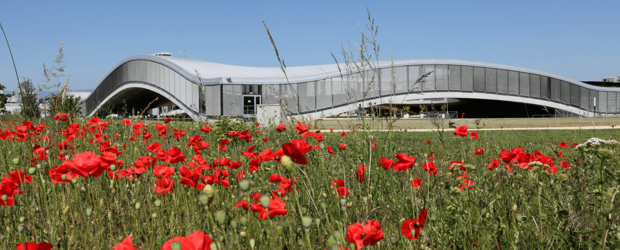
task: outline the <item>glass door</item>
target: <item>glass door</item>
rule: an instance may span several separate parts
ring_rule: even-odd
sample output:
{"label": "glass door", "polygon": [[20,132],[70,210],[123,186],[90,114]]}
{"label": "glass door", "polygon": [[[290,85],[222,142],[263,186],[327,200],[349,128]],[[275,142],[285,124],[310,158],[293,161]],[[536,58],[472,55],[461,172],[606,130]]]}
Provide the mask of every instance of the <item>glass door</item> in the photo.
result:
{"label": "glass door", "polygon": [[243,98],[243,109],[244,115],[253,116],[255,116],[256,112],[257,105],[261,104],[261,96],[255,95],[244,95]]}

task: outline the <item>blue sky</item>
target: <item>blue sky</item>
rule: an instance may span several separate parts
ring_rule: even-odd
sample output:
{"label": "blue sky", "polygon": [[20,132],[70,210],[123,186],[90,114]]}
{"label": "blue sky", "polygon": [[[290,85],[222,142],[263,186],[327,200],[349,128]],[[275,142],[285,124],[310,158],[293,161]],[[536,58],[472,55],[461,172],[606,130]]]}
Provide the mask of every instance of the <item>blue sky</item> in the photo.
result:
{"label": "blue sky", "polygon": [[[220,63],[249,66],[279,66],[261,19],[266,22],[275,39],[282,57],[288,66],[318,65],[334,63],[330,53],[334,53],[341,62],[341,44],[360,40],[359,25],[367,22],[367,6],[379,27],[380,60],[389,60],[393,52],[394,59],[457,59],[504,64],[546,71],[578,80],[599,80],[603,77],[620,76],[620,1],[378,1],[3,1],[0,5],[0,20],[8,36],[20,76],[31,78],[35,84],[42,84],[42,63],[51,66],[61,42],[65,42],[66,72],[71,75],[70,89],[94,89],[101,79],[122,59],[133,55],[171,52],[177,58],[181,51],[187,50],[187,58]],[[9,52],[3,39],[0,43],[0,82],[10,90],[17,86]]]}

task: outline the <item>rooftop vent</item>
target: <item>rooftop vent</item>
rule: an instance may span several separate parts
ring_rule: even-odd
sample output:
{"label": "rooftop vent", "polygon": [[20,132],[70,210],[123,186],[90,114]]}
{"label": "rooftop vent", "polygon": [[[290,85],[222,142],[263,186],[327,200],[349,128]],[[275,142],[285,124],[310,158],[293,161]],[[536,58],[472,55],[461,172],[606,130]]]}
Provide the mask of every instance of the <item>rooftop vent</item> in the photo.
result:
{"label": "rooftop vent", "polygon": [[167,52],[162,52],[153,54],[155,56],[170,57],[172,56],[172,54]]}

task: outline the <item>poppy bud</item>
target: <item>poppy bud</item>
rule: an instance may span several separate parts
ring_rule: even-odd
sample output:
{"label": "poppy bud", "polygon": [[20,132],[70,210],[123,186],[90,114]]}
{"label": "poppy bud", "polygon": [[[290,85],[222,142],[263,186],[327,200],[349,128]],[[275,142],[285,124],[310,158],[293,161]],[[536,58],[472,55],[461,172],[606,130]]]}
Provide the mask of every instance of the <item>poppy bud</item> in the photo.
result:
{"label": "poppy bud", "polygon": [[349,202],[345,205],[350,208],[351,207],[353,206],[352,202]]}
{"label": "poppy bud", "polygon": [[111,171],[115,171],[116,169],[116,165],[112,164],[111,166],[110,164],[110,169]]}
{"label": "poppy bud", "polygon": [[70,209],[70,208],[67,204],[63,210],[63,215],[69,214],[68,213]]}
{"label": "poppy bud", "polygon": [[320,206],[324,211],[327,207],[327,204],[323,201],[320,202]]}
{"label": "poppy bud", "polygon": [[20,216],[19,219],[19,221],[20,223],[25,221],[25,217],[24,216]]}
{"label": "poppy bud", "polygon": [[321,218],[316,218],[315,221],[316,226],[319,227],[320,227],[321,220],[319,219]]}
{"label": "poppy bud", "polygon": [[276,227],[276,231],[278,235],[278,236],[282,236],[283,234],[283,227],[281,225],[277,225]]}
{"label": "poppy bud", "polygon": [[340,202],[341,206],[346,206],[346,199],[342,198],[344,199],[340,199]]}
{"label": "poppy bud", "polygon": [[108,219],[111,220],[112,220],[112,212],[108,212],[107,215]]}
{"label": "poppy bud", "polygon": [[138,210],[141,208],[141,204],[142,203],[138,202],[136,203],[135,204],[135,209]]}
{"label": "poppy bud", "polygon": [[308,216],[303,216],[302,219],[302,225],[305,229],[309,229],[312,225],[312,217]]}
{"label": "poppy bud", "polygon": [[174,250],[182,250],[182,247],[179,241],[174,241],[176,242],[172,242],[171,245],[171,249]]}
{"label": "poppy bud", "polygon": [[218,250],[222,248],[217,247],[220,245],[214,241],[213,240],[210,244],[210,249]]}
{"label": "poppy bud", "polygon": [[1,197],[2,201],[5,202],[7,201],[8,197],[6,194],[3,194]]}
{"label": "poppy bud", "polygon": [[12,162],[17,165],[18,163],[19,165],[19,158],[14,158],[13,160],[12,158]]}
{"label": "poppy bud", "polygon": [[281,159],[281,163],[287,173],[290,173],[292,170],[292,165],[293,163],[290,157],[286,155],[283,155]]}
{"label": "poppy bud", "polygon": [[240,222],[242,226],[246,226],[247,224],[247,218],[245,217],[241,217]]}
{"label": "poppy bud", "polygon": [[362,198],[364,202],[364,204],[367,204],[368,202],[368,197],[365,196],[363,197]]}
{"label": "poppy bud", "polygon": [[237,220],[235,219],[233,219],[230,224],[231,224],[232,228],[235,229],[237,228],[238,224]]}
{"label": "poppy bud", "polygon": [[157,213],[152,213],[151,217],[154,219],[157,218]]}
{"label": "poppy bud", "polygon": [[300,247],[303,246],[304,242],[302,238],[299,238],[298,237],[297,242]]}
{"label": "poppy bud", "polygon": [[93,208],[91,207],[87,207],[86,209],[86,213],[87,217],[90,217],[91,216],[93,212]]}
{"label": "poppy bud", "polygon": [[[389,238],[390,243],[395,244],[398,242],[398,236],[396,235],[391,235]],[[414,234],[415,236],[415,231]]]}
{"label": "poppy bud", "polygon": [[207,184],[203,190],[203,194],[204,193],[209,197],[207,198],[212,199],[215,193],[214,188],[213,190],[213,186],[212,186],[208,184]]}
{"label": "poppy bud", "polygon": [[255,244],[255,239],[253,238],[251,239],[250,240],[250,245],[252,249],[254,248]]}
{"label": "poppy bud", "polygon": [[67,175],[66,174],[62,174],[61,176],[61,180],[64,181],[66,181],[67,177]]}
{"label": "poppy bud", "polygon": [[264,195],[262,197],[261,195],[260,201],[261,205],[265,208],[268,208],[270,204],[270,200],[268,196]]}
{"label": "poppy bud", "polygon": [[78,180],[76,179],[78,178],[75,178],[71,180],[72,185],[73,184],[76,184]]}
{"label": "poppy bud", "polygon": [[250,182],[248,180],[244,179],[239,181],[239,186],[242,191],[247,192],[249,190],[250,186]]}
{"label": "poppy bud", "polygon": [[198,195],[198,199],[201,204],[205,206],[207,206],[209,203],[209,198],[207,194],[202,193]]}
{"label": "poppy bud", "polygon": [[40,169],[42,165],[40,163],[35,166],[37,167],[35,168]]}
{"label": "poppy bud", "polygon": [[240,234],[241,237],[245,238],[247,235],[245,231],[241,231]]}
{"label": "poppy bud", "polygon": [[17,226],[18,232],[21,232],[19,233],[23,232],[24,227],[23,224],[20,224]]}
{"label": "poppy bud", "polygon": [[30,175],[34,175],[36,172],[36,168],[32,167],[28,169],[28,172]]}
{"label": "poppy bud", "polygon": [[221,210],[222,211],[218,211],[215,213],[215,217],[217,221],[220,226],[224,226],[226,222],[226,215],[225,211]]}

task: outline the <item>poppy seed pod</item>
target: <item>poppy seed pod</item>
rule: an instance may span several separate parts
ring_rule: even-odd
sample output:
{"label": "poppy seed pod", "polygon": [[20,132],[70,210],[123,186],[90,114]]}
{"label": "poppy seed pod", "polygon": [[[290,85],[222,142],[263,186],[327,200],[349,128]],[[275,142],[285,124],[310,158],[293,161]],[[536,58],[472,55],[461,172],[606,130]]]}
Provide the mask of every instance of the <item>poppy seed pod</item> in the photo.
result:
{"label": "poppy seed pod", "polygon": [[116,169],[116,165],[112,164],[111,166],[110,164],[110,169],[111,171],[115,171]]}
{"label": "poppy seed pod", "polygon": [[242,231],[239,233],[241,237],[245,238],[247,235],[248,234],[244,231]]}
{"label": "poppy seed pod", "polygon": [[157,199],[154,203],[156,207],[157,207],[161,206],[161,202],[162,204],[161,200]]}
{"label": "poppy seed pod", "polygon": [[220,226],[224,226],[226,222],[226,215],[225,211],[218,211],[215,213],[215,217],[217,221]]}
{"label": "poppy seed pod", "polygon": [[112,214],[113,213],[109,212],[107,214],[108,219],[111,220],[112,220]]}
{"label": "poppy seed pod", "polygon": [[230,226],[234,229],[236,229],[238,227],[238,223],[236,219],[233,219],[230,224],[232,225]]}
{"label": "poppy seed pod", "polygon": [[5,202],[7,201],[8,197],[6,194],[3,194],[1,197],[2,201]]}
{"label": "poppy seed pod", "polygon": [[36,168],[32,167],[28,169],[28,173],[31,175],[35,174],[36,172]]}
{"label": "poppy seed pod", "polygon": [[214,241],[213,240],[210,244],[210,249],[218,250],[222,248],[218,247],[220,246],[219,244]]}
{"label": "poppy seed pod", "polygon": [[93,208],[91,207],[87,207],[86,209],[86,213],[87,217],[91,217],[91,216],[93,212]]}
{"label": "poppy seed pod", "polygon": [[39,169],[43,166],[39,163],[39,164],[36,165],[36,168]]}
{"label": "poppy seed pod", "polygon": [[327,203],[326,205],[325,201],[321,201],[320,204],[320,206],[324,211],[327,207]]}
{"label": "poppy seed pod", "polygon": [[24,216],[20,216],[19,219],[19,221],[20,223],[25,221],[25,217]]}
{"label": "poppy seed pod", "polygon": [[172,242],[171,245],[171,249],[174,250],[182,250],[182,247],[180,242],[178,241],[174,241],[176,242]]}
{"label": "poppy seed pod", "polygon": [[247,218],[245,217],[241,217],[240,222],[242,226],[246,226],[247,224]]}
{"label": "poppy seed pod", "polygon": [[64,181],[66,181],[67,177],[67,175],[66,174],[62,174],[61,176],[61,180]]}
{"label": "poppy seed pod", "polygon": [[251,239],[250,240],[250,245],[252,249],[254,248],[255,244],[255,239],[253,238]]}
{"label": "poppy seed pod", "polygon": [[198,199],[201,204],[205,206],[207,206],[209,203],[209,198],[207,194],[202,193],[198,195]]}
{"label": "poppy seed pod", "polygon": [[302,225],[305,229],[309,229],[312,225],[312,217],[308,216],[303,216],[302,219]]}
{"label": "poppy seed pod", "polygon": [[341,206],[346,206],[347,202],[346,203],[346,199],[342,198],[344,199],[340,199],[340,202]]}
{"label": "poppy seed pod", "polygon": [[157,218],[157,213],[152,213],[151,217],[154,219]]}
{"label": "poppy seed pod", "polygon": [[20,224],[17,226],[18,232],[22,233],[20,232],[23,232],[24,228],[24,225],[22,224]]}
{"label": "poppy seed pod", "polygon": [[298,237],[297,242],[300,247],[303,246],[304,242],[305,241],[301,238],[299,238]]}
{"label": "poppy seed pod", "polygon": [[240,181],[239,182],[239,186],[242,191],[247,192],[250,188],[250,182],[248,180],[244,179]]}
{"label": "poppy seed pod", "polygon": [[138,210],[141,208],[141,204],[142,203],[138,202],[136,203],[135,204],[135,209]]}
{"label": "poppy seed pod", "polygon": [[[398,242],[398,236],[394,235],[391,235],[389,238],[390,243],[395,244]],[[415,231],[414,234],[415,236]]]}
{"label": "poppy seed pod", "polygon": [[320,227],[321,220],[319,219],[321,218],[316,218],[315,221],[316,226],[319,227]]}
{"label": "poppy seed pod", "polygon": [[262,197],[261,195],[260,201],[261,205],[265,208],[268,208],[270,204],[270,200],[268,196],[264,195]]}
{"label": "poppy seed pod", "polygon": [[277,225],[276,227],[276,231],[278,235],[278,236],[282,236],[283,234],[283,227],[281,225]]}
{"label": "poppy seed pod", "polygon": [[286,155],[283,155],[281,159],[281,163],[287,173],[290,173],[292,170],[292,165],[293,163],[290,157]]}
{"label": "poppy seed pod", "polygon": [[78,178],[75,178],[71,180],[72,185],[73,184],[76,184],[78,180],[76,179]]}

